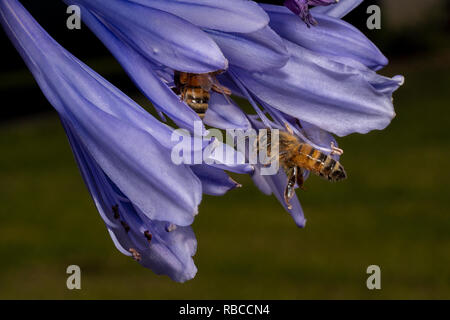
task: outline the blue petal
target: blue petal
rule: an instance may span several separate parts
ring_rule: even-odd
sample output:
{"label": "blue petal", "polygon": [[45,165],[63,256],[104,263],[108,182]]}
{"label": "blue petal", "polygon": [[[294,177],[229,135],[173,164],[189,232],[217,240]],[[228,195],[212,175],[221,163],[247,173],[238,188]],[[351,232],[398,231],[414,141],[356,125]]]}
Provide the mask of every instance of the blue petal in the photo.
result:
{"label": "blue petal", "polygon": [[204,151],[204,162],[216,168],[236,173],[244,174],[248,174],[253,172],[254,170],[253,166],[245,162],[245,156],[240,152],[236,150],[228,144],[217,140],[214,140]]}
{"label": "blue petal", "polygon": [[237,74],[251,92],[262,101],[275,108],[289,115],[341,136],[356,132],[365,133],[375,129],[381,130],[387,126],[395,115],[392,103],[392,95],[384,90],[378,90],[380,83],[369,82],[367,77],[361,70],[336,62],[286,41],[291,58],[285,67],[276,71],[264,73],[249,73],[241,69],[233,68],[233,72]]}
{"label": "blue petal", "polygon": [[171,160],[169,151],[171,130],[154,118],[125,95],[57,44],[37,23],[18,2],[5,0],[0,2],[1,14],[1,21],[7,33],[31,70],[43,92],[60,115],[69,122],[92,157],[105,173],[141,211],[151,219],[167,221],[184,226],[191,224],[201,199],[201,183],[188,167],[174,165]]}
{"label": "blue petal", "polygon": [[209,195],[218,196],[224,195],[228,191],[241,186],[235,181],[228,176],[223,170],[206,165],[196,165],[191,167],[193,171],[202,182],[203,192],[204,193]]}
{"label": "blue petal", "polygon": [[268,11],[270,18],[270,25],[281,37],[312,51],[331,56],[348,57],[358,61],[372,69],[377,70],[387,65],[388,60],[370,40],[356,28],[344,21],[324,15],[316,14],[314,16],[319,24],[313,28],[308,28],[306,24],[288,10],[270,10],[275,6],[269,6]]}
{"label": "blue petal", "polygon": [[334,137],[328,132],[315,126],[304,121],[300,121],[301,127],[301,128],[307,137],[317,145],[318,145],[324,148],[330,148],[332,142],[335,146],[339,146],[338,145]]}
{"label": "blue petal", "polygon": [[175,70],[194,73],[206,73],[227,68],[227,62],[220,50],[213,40],[197,27],[183,19],[163,11],[147,7],[124,0],[110,0],[106,1],[96,0],[64,0],[68,4],[73,4],[83,6],[102,18],[104,24],[108,26],[117,36],[125,41],[147,59],[169,67]]}
{"label": "blue petal", "polygon": [[[296,195],[291,199],[290,203],[292,207],[290,210],[285,203],[284,197],[284,193],[287,183],[287,177],[282,167],[277,174],[273,175],[261,175],[261,165],[256,165],[254,172],[251,176],[255,184],[264,194],[269,195],[273,193],[277,199],[287,212],[291,215],[295,222],[298,227],[302,228],[306,225],[306,220],[304,216],[303,210],[299,201]],[[253,127],[257,130],[265,128],[265,125],[254,117],[249,117]]]}
{"label": "blue petal", "polygon": [[[152,221],[132,206],[130,201],[106,176],[88,152],[81,141],[71,127],[68,121],[62,119],[62,123],[67,135],[81,173],[99,212],[107,227],[110,235],[118,250],[127,256],[131,256],[130,248],[140,252],[141,258],[140,263],[144,266],[159,274],[164,274],[179,282],[183,282],[193,278],[197,270],[192,259],[196,249],[196,240],[191,227],[180,227],[171,232],[167,232],[164,227],[168,222]],[[144,237],[146,230],[153,236],[150,242]],[[131,229],[127,231],[124,227],[123,222]],[[117,206],[117,212],[112,208]]]}
{"label": "blue petal", "polygon": [[268,26],[255,32],[246,34],[228,33],[210,30],[209,33],[219,46],[230,64],[243,68],[250,71],[258,71],[283,67],[289,58],[289,55],[281,38]]}
{"label": "blue petal", "polygon": [[267,15],[254,1],[238,0],[229,0],[225,1],[209,0],[167,0],[163,1],[159,0],[130,0],[132,2],[171,13],[184,19],[202,28],[219,30],[226,32],[232,32],[247,33],[256,31],[266,26],[270,20]]}
{"label": "blue petal", "polygon": [[162,112],[169,116],[178,126],[192,130],[194,121],[201,121],[196,113],[176,96],[171,89],[159,79],[154,70],[155,66],[142,55],[116,36],[108,27],[86,9],[81,6],[83,20],[112,53],[119,62],[136,85],[154,105],[157,110]]}
{"label": "blue petal", "polygon": [[358,70],[361,74],[375,89],[379,91],[387,94],[391,94],[404,84],[404,77],[400,75],[397,75],[391,78],[379,75],[373,70],[369,69],[364,65],[360,62],[347,57],[333,56],[327,56],[330,60],[334,61],[352,68]]}
{"label": "blue petal", "polygon": [[310,9],[314,16],[318,14],[325,14],[332,17],[338,18],[342,18],[364,1],[362,0],[338,0],[340,1],[335,4],[324,7],[317,7]]}
{"label": "blue petal", "polygon": [[[151,268],[156,274],[167,274],[173,280],[179,282],[184,282],[193,279],[197,273],[197,269],[191,257],[192,254],[188,253],[187,248],[196,246],[196,241],[194,233],[191,227],[179,227],[175,230],[170,232],[165,231],[165,226],[160,222],[156,232],[160,239],[159,241],[155,241],[151,246],[144,254],[141,263],[145,267]],[[179,253],[184,252],[184,257]]]}
{"label": "blue petal", "polygon": [[230,98],[226,98],[221,94],[216,93],[212,92],[210,100],[208,109],[205,116],[203,120],[204,123],[212,127],[226,130],[229,129],[241,129],[246,130],[250,128],[250,124],[245,114]]}

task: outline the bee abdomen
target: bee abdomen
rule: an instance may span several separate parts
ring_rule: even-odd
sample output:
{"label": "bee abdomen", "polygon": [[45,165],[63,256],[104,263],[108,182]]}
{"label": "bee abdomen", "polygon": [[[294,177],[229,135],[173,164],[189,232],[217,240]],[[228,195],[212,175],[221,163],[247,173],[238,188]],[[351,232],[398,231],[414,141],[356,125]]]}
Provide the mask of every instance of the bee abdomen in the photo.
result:
{"label": "bee abdomen", "polygon": [[346,173],[343,167],[339,162],[335,160],[330,156],[311,146],[307,144],[300,144],[298,149],[298,153],[302,156],[296,160],[299,162],[299,166],[304,168],[318,175],[331,181],[337,181],[342,180],[346,178]]}
{"label": "bee abdomen", "polygon": [[331,181],[339,181],[345,179],[347,176],[343,166],[340,163],[329,156],[326,156],[326,160],[321,163],[319,171],[319,175],[326,178]]}

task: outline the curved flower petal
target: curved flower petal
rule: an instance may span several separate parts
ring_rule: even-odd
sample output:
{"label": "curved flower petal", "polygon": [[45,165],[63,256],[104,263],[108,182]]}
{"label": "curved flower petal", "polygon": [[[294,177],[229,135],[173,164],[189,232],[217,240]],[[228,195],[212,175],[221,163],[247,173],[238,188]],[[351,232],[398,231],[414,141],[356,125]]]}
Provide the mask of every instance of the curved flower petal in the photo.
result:
{"label": "curved flower petal", "polygon": [[110,0],[106,1],[96,0],[64,0],[68,4],[73,4],[83,6],[102,18],[104,24],[109,26],[110,30],[136,50],[147,59],[169,67],[175,70],[194,73],[206,73],[227,68],[227,62],[220,50],[213,40],[197,27],[183,19],[164,11],[151,8],[127,1],[121,0]]}
{"label": "curved flower petal", "polygon": [[311,9],[312,13],[316,16],[316,14],[325,14],[329,16],[337,18],[341,18],[348,14],[350,12],[360,4],[364,0],[340,0],[335,4],[333,4],[329,6],[323,7],[316,7]]}
{"label": "curved flower petal", "polygon": [[315,17],[319,24],[314,28],[309,29],[304,23],[284,7],[268,5],[264,6],[270,17],[270,25],[281,37],[312,51],[331,56],[348,57],[358,61],[370,68],[376,70],[380,69],[389,63],[387,59],[373,43],[363,34],[357,29],[345,21],[324,15],[315,14]]}
{"label": "curved flower petal", "polygon": [[179,282],[183,282],[193,278],[197,270],[192,259],[196,249],[196,240],[191,227],[180,227],[169,233],[166,229],[167,222],[152,221],[140,213],[131,205],[129,200],[124,196],[104,173],[90,155],[68,122],[62,118],[62,122],[81,173],[99,212],[107,227],[113,241],[119,251],[128,256],[132,256],[133,249],[139,256],[139,263],[159,274],[164,274]]}
{"label": "curved flower petal", "polygon": [[381,92],[383,92],[391,94],[404,84],[404,77],[400,75],[397,75],[391,78],[380,75],[375,71],[368,68],[360,62],[350,58],[346,57],[323,55],[331,60],[340,64],[345,65],[351,68],[358,70],[365,79],[375,88]]}
{"label": "curved flower petal", "polygon": [[[258,166],[256,166],[254,175],[252,176],[255,182],[255,177],[264,181],[266,186],[268,186],[277,199],[282,205],[287,212],[291,215],[295,222],[298,227],[302,228],[306,225],[306,220],[304,216],[303,210],[296,194],[290,201],[292,208],[290,209],[287,207],[284,198],[284,191],[286,187],[287,181],[287,177],[283,170],[279,170],[278,174],[269,176],[261,175]],[[259,183],[254,183],[258,186],[262,185]],[[264,192],[264,189],[260,190]]]}
{"label": "curved flower petal", "polygon": [[[271,195],[273,193],[277,199],[282,205],[287,212],[291,215],[298,227],[303,228],[306,223],[301,205],[296,195],[289,201],[292,207],[290,210],[287,206],[284,199],[284,193],[287,183],[287,177],[283,169],[281,167],[276,175],[261,175],[261,165],[256,165],[254,171],[251,175],[253,181],[260,191],[267,195]],[[265,129],[265,125],[254,117],[249,116],[249,119],[256,130]]]}
{"label": "curved flower petal", "polygon": [[163,83],[155,73],[155,66],[143,56],[124,41],[123,41],[113,32],[98,18],[82,6],[80,6],[83,12],[82,16],[83,20],[111,52],[123,67],[135,84],[153,104],[157,110],[162,112],[169,116],[178,126],[189,129],[192,132],[194,121],[200,121],[198,116],[193,110],[180,100],[167,85]]}
{"label": "curved flower petal", "polygon": [[230,98],[226,98],[221,94],[216,93],[212,92],[210,100],[208,109],[203,120],[204,123],[212,127],[226,130],[229,129],[241,129],[245,130],[250,128],[250,124],[245,114],[237,105],[232,102]]}
{"label": "curved flower petal", "polygon": [[229,0],[225,1],[209,0],[167,0],[163,1],[159,0],[133,0],[129,1],[171,13],[184,19],[202,28],[219,30],[225,32],[232,32],[247,33],[256,31],[266,26],[269,22],[269,18],[265,12],[253,1],[241,0]]}
{"label": "curved flower petal", "polygon": [[376,90],[381,84],[372,85],[360,70],[336,62],[286,41],[287,48],[291,54],[291,58],[285,67],[276,71],[264,73],[255,72],[250,74],[244,70],[233,67],[233,72],[237,74],[251,92],[261,100],[271,106],[289,115],[341,136],[356,132],[365,133],[375,129],[379,130],[385,128],[395,115],[392,103],[392,96],[384,90]]}
{"label": "curved flower petal", "polygon": [[241,186],[241,185],[228,176],[223,170],[206,165],[195,165],[191,167],[193,171],[197,176],[201,180],[203,189],[202,188],[203,193],[210,195],[216,196],[220,196],[233,189]]}
{"label": "curved flower petal", "polygon": [[[158,227],[154,229],[155,234],[159,235],[160,241],[155,241],[152,245],[152,247],[147,249],[144,253],[140,264],[151,269],[157,274],[166,274],[173,280],[179,282],[184,282],[193,279],[197,273],[197,269],[191,257],[192,255],[186,249],[197,244],[194,233],[191,227],[178,227],[173,231],[167,232],[165,228],[160,221],[158,224],[157,222]],[[183,255],[179,254],[183,251]]]}
{"label": "curved flower petal", "polygon": [[227,33],[209,30],[208,33],[217,43],[228,60],[230,64],[243,68],[250,71],[259,71],[269,69],[280,68],[286,64],[289,58],[289,55],[281,38],[269,27],[265,27],[255,32],[245,34],[231,33]]}
{"label": "curved flower petal", "polygon": [[164,143],[169,145],[171,130],[142,109],[129,98],[61,47],[47,34],[18,2],[14,0],[0,1],[1,21],[8,35],[29,67],[46,97],[62,117],[71,124],[91,156],[118,188],[150,219],[168,221],[183,226],[191,224],[201,199],[201,183],[188,167],[175,165],[171,162],[170,153]]}

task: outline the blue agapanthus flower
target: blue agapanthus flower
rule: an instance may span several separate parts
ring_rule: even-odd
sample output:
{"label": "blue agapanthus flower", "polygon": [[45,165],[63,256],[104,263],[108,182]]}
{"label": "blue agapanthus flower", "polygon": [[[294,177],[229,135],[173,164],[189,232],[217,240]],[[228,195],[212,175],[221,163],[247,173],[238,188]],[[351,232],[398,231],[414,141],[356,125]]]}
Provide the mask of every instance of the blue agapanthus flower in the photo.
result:
{"label": "blue agapanthus flower", "polygon": [[[279,37],[267,27],[270,18],[254,1],[234,0],[223,1],[209,0],[190,0],[186,1],[172,0],[112,0],[108,1],[92,0],[65,0],[66,4],[77,5],[81,8],[83,22],[92,30],[111,52],[144,95],[152,102],[156,109],[173,120],[180,127],[191,129],[195,120],[200,120],[196,113],[176,96],[172,91],[174,71],[178,71],[199,74],[228,69],[229,60],[253,70],[263,70],[282,67],[288,61],[288,54]],[[221,42],[237,34],[241,41],[224,53]],[[209,109],[214,110],[215,104],[220,98],[212,97]],[[173,100],[170,105],[160,101],[162,97]],[[251,35],[254,41],[250,42],[245,39],[246,35]]]}
{"label": "blue agapanthus flower", "polygon": [[[319,26],[309,29],[287,9],[281,6],[263,5],[270,17],[270,26],[282,39],[282,44],[289,53],[289,61],[282,68],[254,72],[232,63],[231,58],[227,76],[235,82],[239,95],[250,95],[264,106],[279,110],[291,116],[305,121],[329,132],[341,136],[356,132],[365,133],[375,129],[381,130],[387,126],[395,115],[392,102],[392,94],[403,82],[403,77],[397,76],[392,79],[378,75],[375,71],[386,65],[388,61],[372,42],[352,26],[340,19],[324,15],[316,14],[317,19],[322,22]],[[227,52],[228,48],[221,48],[223,52]],[[241,39],[233,39],[235,44]],[[230,46],[224,42],[220,44]]]}
{"label": "blue agapanthus flower", "polygon": [[[339,160],[339,154],[334,154],[338,144],[334,137],[385,129],[395,115],[392,103],[392,94],[403,82],[403,76],[388,78],[376,73],[389,62],[375,45],[360,32],[341,18],[359,4],[362,0],[340,0],[338,4],[328,0],[287,0],[284,6],[262,5],[247,0],[63,0],[67,4],[80,6],[83,21],[108,48],[140,90],[153,104],[163,121],[168,117],[191,134],[200,118],[173,90],[176,72],[195,74],[221,73],[217,79],[235,94],[248,100],[255,110],[256,115],[246,114],[228,97],[212,91],[203,124],[222,129],[290,129],[298,139]],[[175,165],[169,155],[175,143],[171,139],[173,129],[153,117],[121,92],[62,48],[42,29],[16,0],[0,0],[0,9],[2,24],[48,98],[59,114],[82,174],[111,235],[119,250],[158,273],[166,274],[176,281],[184,281],[194,277],[196,270],[192,257],[196,248],[196,240],[190,228],[203,193],[220,195],[237,186],[222,169],[251,174],[255,183],[263,193],[275,195],[299,226],[303,227],[306,221],[298,198],[294,197],[288,205],[284,199],[287,177],[283,170],[272,176],[260,175],[262,165],[220,164]],[[192,153],[201,152],[206,146],[203,142]]]}
{"label": "blue agapanthus flower", "polygon": [[[159,274],[165,274],[177,281],[184,281],[194,277],[196,270],[192,257],[196,250],[196,239],[190,227],[197,212],[203,193],[220,195],[239,185],[223,173],[222,167],[242,173],[252,171],[248,166],[228,166],[224,164],[187,166],[173,164],[171,153],[175,143],[171,140],[173,129],[157,120],[123,93],[65,50],[48,35],[17,0],[0,0],[0,20],[7,34],[23,58],[47,98],[59,114],[80,170],[88,188],[116,246],[122,253],[131,256],[144,266],[150,268]],[[158,98],[161,104],[168,107],[180,101],[160,94]],[[165,87],[154,87],[155,93],[164,92]],[[203,151],[203,141],[199,150],[193,149],[193,153]]]}
{"label": "blue agapanthus flower", "polygon": [[[383,130],[395,116],[392,95],[403,83],[404,79],[401,75],[389,78],[376,73],[389,62],[373,43],[355,28],[341,19],[362,1],[344,0],[337,4],[313,9],[314,15],[318,22],[318,26],[310,28],[284,6],[260,5],[270,17],[269,25],[260,31],[244,35],[214,32],[213,36],[230,64],[227,72],[219,77],[220,81],[232,89],[234,94],[246,98],[254,107],[260,121],[251,121],[254,128],[285,128],[289,126],[301,140],[328,154],[333,154],[333,147],[339,146],[332,135],[343,136],[353,133],[366,133],[373,130]],[[256,71],[241,61],[236,51],[244,41],[247,47],[260,48],[262,30],[273,35],[270,44],[261,49],[267,56],[286,51],[288,59],[282,66]],[[274,193],[301,227],[303,212],[295,197],[293,208],[287,208],[281,196],[286,184],[285,172],[280,172],[278,177],[258,177],[257,167],[253,179],[264,193]],[[246,115],[234,109],[234,118],[244,118]],[[281,58],[273,60],[281,62]],[[226,126],[225,118],[222,126]]]}

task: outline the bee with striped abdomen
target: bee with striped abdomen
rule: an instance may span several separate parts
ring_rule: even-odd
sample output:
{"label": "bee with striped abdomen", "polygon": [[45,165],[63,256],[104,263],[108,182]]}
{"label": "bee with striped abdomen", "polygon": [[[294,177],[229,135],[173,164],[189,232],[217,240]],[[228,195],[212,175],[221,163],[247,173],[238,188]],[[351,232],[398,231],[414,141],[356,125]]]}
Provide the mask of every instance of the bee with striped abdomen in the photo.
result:
{"label": "bee with striped abdomen", "polygon": [[218,71],[210,73],[197,74],[175,71],[174,76],[174,83],[175,85],[174,92],[179,95],[181,99],[199,115],[199,117],[203,119],[207,110],[209,103],[211,90],[226,95],[231,95],[231,91],[227,88],[221,85],[215,77],[224,71]]}
{"label": "bee with striped abdomen", "polygon": [[280,131],[278,144],[279,152],[278,158],[282,167],[284,168],[288,176],[287,184],[284,193],[284,200],[289,209],[291,209],[290,201],[295,194],[295,184],[302,188],[304,182],[303,175],[305,169],[317,175],[330,181],[339,181],[345,179],[347,176],[343,166],[339,162],[332,158],[331,154],[342,154],[343,150],[336,148],[332,145],[332,153],[328,155],[308,144],[300,141],[292,132]]}

